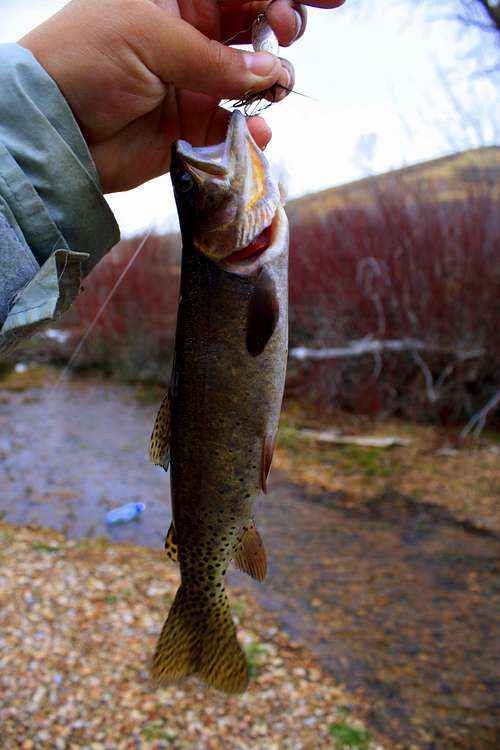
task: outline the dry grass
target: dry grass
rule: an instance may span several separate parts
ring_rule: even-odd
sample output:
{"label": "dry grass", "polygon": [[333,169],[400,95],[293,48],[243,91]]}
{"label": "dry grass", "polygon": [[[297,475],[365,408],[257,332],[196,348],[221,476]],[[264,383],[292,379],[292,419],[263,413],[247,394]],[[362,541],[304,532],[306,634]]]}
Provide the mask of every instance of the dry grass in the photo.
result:
{"label": "dry grass", "polygon": [[[448,508],[459,520],[468,520],[480,527],[500,531],[500,433],[491,432],[482,438],[459,441],[457,430],[414,424],[405,420],[392,419],[383,421],[345,414],[340,412],[321,415],[294,402],[287,402],[281,421],[281,428],[275,466],[288,475],[291,480],[324,491],[342,493],[348,503],[361,503],[388,488]],[[320,443],[301,437],[301,430],[305,428],[341,430],[345,434],[408,437],[411,441],[410,446],[385,449]],[[439,450],[452,448],[452,455],[441,455]]]}

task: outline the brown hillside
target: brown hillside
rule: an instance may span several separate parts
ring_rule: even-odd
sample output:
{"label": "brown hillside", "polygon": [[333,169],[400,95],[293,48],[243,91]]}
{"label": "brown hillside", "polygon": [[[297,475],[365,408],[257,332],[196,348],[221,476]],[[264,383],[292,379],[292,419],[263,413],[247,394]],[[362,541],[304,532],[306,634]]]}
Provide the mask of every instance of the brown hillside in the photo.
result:
{"label": "brown hillside", "polygon": [[305,214],[310,218],[323,215],[334,208],[342,207],[348,202],[368,202],[382,189],[390,188],[393,183],[400,187],[402,181],[410,185],[417,182],[428,181],[436,188],[445,200],[462,200],[479,182],[484,189],[485,181],[489,182],[493,191],[500,197],[500,146],[492,146],[469,150],[402,168],[310,194],[291,201],[287,204],[287,211],[294,220],[300,221]]}

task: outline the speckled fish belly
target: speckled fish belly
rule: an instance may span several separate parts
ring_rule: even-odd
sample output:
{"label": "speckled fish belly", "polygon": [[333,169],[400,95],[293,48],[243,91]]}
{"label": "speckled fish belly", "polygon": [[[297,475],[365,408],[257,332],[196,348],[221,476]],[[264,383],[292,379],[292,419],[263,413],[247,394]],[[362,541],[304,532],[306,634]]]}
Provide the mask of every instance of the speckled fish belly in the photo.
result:
{"label": "speckled fish belly", "polygon": [[213,147],[194,148],[182,140],[174,144],[171,170],[183,241],[181,284],[173,371],[170,390],[161,407],[153,431],[150,451],[153,462],[171,468],[172,524],[166,539],[167,554],[180,564],[181,584],[161,633],[153,660],[153,677],[161,686],[196,672],[208,684],[227,692],[242,692],[249,682],[246,658],[238,642],[224,585],[225,575],[230,561],[260,581],[266,574],[266,553],[253,519],[253,505],[264,494],[273,454],[284,386],[287,352],[288,304],[287,294],[288,223],[266,160],[251,137],[244,116],[235,111],[232,116],[225,142]]}

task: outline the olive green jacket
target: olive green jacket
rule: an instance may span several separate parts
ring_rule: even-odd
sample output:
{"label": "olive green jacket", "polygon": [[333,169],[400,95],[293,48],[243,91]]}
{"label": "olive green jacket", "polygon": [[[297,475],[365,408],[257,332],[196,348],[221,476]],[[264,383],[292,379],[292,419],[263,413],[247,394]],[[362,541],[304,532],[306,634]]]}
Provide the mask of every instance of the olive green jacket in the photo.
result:
{"label": "olive green jacket", "polygon": [[79,128],[65,99],[55,83],[30,52],[17,44],[0,45],[0,356],[10,350],[24,338],[59,316],[67,309],[80,289],[81,280],[119,239],[119,228],[103,196],[95,166]]}

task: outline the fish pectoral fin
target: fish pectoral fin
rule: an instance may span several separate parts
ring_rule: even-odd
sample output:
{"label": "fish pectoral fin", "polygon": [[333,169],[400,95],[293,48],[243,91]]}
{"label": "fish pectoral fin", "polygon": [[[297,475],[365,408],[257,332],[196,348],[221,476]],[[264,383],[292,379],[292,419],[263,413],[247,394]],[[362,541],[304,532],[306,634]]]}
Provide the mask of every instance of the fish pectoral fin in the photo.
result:
{"label": "fish pectoral fin", "polygon": [[233,558],[235,566],[255,579],[262,582],[265,579],[267,571],[267,557],[262,539],[255,525],[252,523],[244,532],[240,543]]}
{"label": "fish pectoral fin", "polygon": [[150,441],[149,452],[149,456],[152,463],[156,465],[161,465],[167,472],[170,462],[171,419],[171,405],[172,399],[171,394],[171,390],[169,389],[160,406],[154,425]]}
{"label": "fish pectoral fin", "polygon": [[178,563],[178,549],[174,525],[172,521],[165,539],[165,547],[166,553],[171,560]]}

